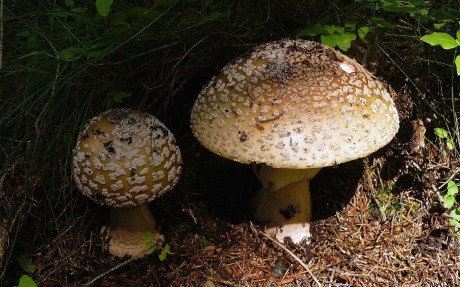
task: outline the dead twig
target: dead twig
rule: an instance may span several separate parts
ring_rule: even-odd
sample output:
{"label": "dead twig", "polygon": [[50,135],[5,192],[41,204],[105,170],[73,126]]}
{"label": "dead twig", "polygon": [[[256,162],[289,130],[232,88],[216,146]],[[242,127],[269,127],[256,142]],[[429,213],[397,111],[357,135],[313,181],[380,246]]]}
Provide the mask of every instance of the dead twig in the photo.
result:
{"label": "dead twig", "polygon": [[322,287],[321,283],[318,280],[310,270],[306,264],[297,256],[295,254],[282,244],[268,235],[261,231],[257,231],[251,221],[250,225],[252,232],[256,235],[260,234],[261,235],[267,239],[287,253],[301,265],[309,274],[315,282],[319,287]]}
{"label": "dead twig", "polygon": [[111,273],[117,270],[127,264],[135,260],[136,258],[134,257],[132,257],[128,259],[115,266],[108,270],[98,275],[91,280],[81,286],[87,287],[90,286],[98,280]]}
{"label": "dead twig", "polygon": [[443,187],[447,185],[449,181],[450,181],[460,172],[460,168],[457,168],[447,180],[438,187],[438,190],[442,189]]}

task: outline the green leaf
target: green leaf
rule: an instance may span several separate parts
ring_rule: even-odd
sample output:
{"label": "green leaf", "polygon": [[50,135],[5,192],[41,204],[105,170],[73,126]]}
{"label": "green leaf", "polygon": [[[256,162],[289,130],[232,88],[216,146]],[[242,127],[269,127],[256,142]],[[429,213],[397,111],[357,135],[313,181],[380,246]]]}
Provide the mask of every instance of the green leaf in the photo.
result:
{"label": "green leaf", "polygon": [[429,11],[428,9],[420,9],[418,13],[423,16],[424,16],[428,15]]}
{"label": "green leaf", "polygon": [[335,34],[333,33],[343,34],[345,30],[345,28],[343,27],[332,25],[325,25],[325,29],[328,34]]}
{"label": "green leaf", "polygon": [[101,16],[105,17],[109,14],[112,3],[113,5],[113,0],[96,0],[96,7],[98,12]]}
{"label": "green leaf", "polygon": [[447,187],[447,194],[454,196],[458,194],[458,188],[457,184],[454,181],[450,180],[449,181]]}
{"label": "green leaf", "polygon": [[449,209],[450,208],[456,203],[456,200],[455,200],[454,196],[447,194],[445,195],[444,195],[443,199],[444,203],[444,207]]}
{"label": "green leaf", "polygon": [[17,259],[19,266],[25,271],[29,273],[34,273],[36,268],[31,259],[24,254],[22,255],[20,255]]}
{"label": "green leaf", "polygon": [[437,29],[439,29],[443,27],[446,23],[444,22],[442,23],[434,23],[433,26]]}
{"label": "green leaf", "polygon": [[365,26],[364,27],[360,27],[358,30],[358,36],[362,39],[364,39],[367,34],[369,30],[369,27]]}
{"label": "green leaf", "polygon": [[73,7],[74,5],[74,1],[72,0],[65,0],[64,3],[65,1],[65,5],[69,7]]}
{"label": "green leaf", "polygon": [[175,254],[170,251],[170,245],[168,244],[167,243],[160,253],[159,256],[160,261],[162,261],[166,260],[167,255],[170,254],[170,255]]}
{"label": "green leaf", "polygon": [[460,28],[456,33],[457,42],[457,44],[459,40],[460,42]]}
{"label": "green leaf", "polygon": [[139,241],[146,246],[147,250],[146,249],[146,254],[150,255],[151,254],[157,249],[158,245],[157,241],[154,239],[153,234],[152,232],[145,232],[144,234],[144,238]]}
{"label": "green leaf", "polygon": [[[105,105],[106,109],[108,109],[112,108],[113,104],[116,103],[123,103],[126,98],[130,97],[133,94],[129,92],[119,92],[109,91],[105,96]],[[152,233],[146,233],[146,237],[145,235],[144,239],[146,242],[150,240],[151,241],[153,240],[153,236]]]}
{"label": "green leaf", "polygon": [[149,255],[153,253],[157,248],[157,245],[155,244],[151,245],[150,246],[146,251],[146,254]]}
{"label": "green leaf", "polygon": [[456,57],[454,63],[455,61],[455,63],[457,74],[459,77],[460,75],[460,55],[459,55],[457,56]]}
{"label": "green leaf", "polygon": [[449,215],[452,219],[454,219],[458,221],[460,221],[460,208],[455,208],[457,209],[452,210]]}
{"label": "green leaf", "polygon": [[457,228],[460,228],[460,222],[454,219],[450,219],[449,222],[451,225]]}
{"label": "green leaf", "polygon": [[333,47],[337,46],[337,40],[335,36],[333,35],[321,35],[321,43],[322,43],[331,47]]}
{"label": "green leaf", "polygon": [[436,45],[440,45],[443,49],[451,49],[456,47],[459,46],[459,45],[455,39],[450,35],[446,33],[442,32],[435,32],[430,34],[429,34],[422,37],[421,38],[422,41],[434,46]]}
{"label": "green leaf", "polygon": [[437,136],[441,139],[448,138],[449,136],[448,132],[445,129],[441,128],[435,128],[434,131]]}
{"label": "green leaf", "polygon": [[27,275],[22,275],[19,282],[18,287],[37,287],[37,285],[35,281],[30,277]]}
{"label": "green leaf", "polygon": [[386,0],[380,0],[381,4],[383,4],[383,10],[391,12],[414,12],[415,10],[415,5],[410,1],[404,1]]}
{"label": "green leaf", "polygon": [[129,92],[117,92],[112,95],[112,98],[115,103],[122,103],[124,99],[129,97],[133,94]]}
{"label": "green leaf", "polygon": [[356,39],[356,35],[355,34],[347,33],[343,33],[345,34],[335,35],[321,35],[321,42],[326,45],[333,47],[337,46],[342,50],[347,51],[351,46],[351,42]]}
{"label": "green leaf", "polygon": [[345,51],[347,51],[351,46],[351,42],[355,40],[356,38],[356,34],[348,33],[344,33],[346,34],[339,35],[338,46],[341,49]]}
{"label": "green leaf", "polygon": [[451,138],[447,138],[446,141],[447,148],[450,150],[453,150],[454,148],[454,144],[452,139]]}
{"label": "green leaf", "polygon": [[149,245],[153,240],[153,233],[149,232],[145,232],[144,234],[144,238],[142,240],[141,238],[141,243],[147,245]]}
{"label": "green leaf", "polygon": [[320,24],[315,24],[313,27],[309,28],[305,28],[299,31],[296,35],[297,37],[310,36],[314,36],[322,34],[325,34],[326,31],[325,26],[324,26]]}

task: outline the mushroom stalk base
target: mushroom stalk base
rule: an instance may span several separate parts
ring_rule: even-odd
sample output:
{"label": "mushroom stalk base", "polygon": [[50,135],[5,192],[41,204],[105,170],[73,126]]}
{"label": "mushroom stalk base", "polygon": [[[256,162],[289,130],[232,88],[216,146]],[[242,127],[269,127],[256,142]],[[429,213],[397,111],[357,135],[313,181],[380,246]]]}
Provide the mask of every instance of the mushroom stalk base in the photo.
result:
{"label": "mushroom stalk base", "polygon": [[[111,231],[111,238],[109,242],[109,253],[117,257],[130,256],[140,258],[147,254],[147,250],[155,244],[161,245],[164,239],[164,238],[156,229],[156,223],[154,218],[147,205],[146,204],[135,207],[127,208],[111,208],[110,218],[111,217],[110,229]],[[146,233],[151,232],[154,237],[146,243]]]}
{"label": "mushroom stalk base", "polygon": [[281,169],[272,168],[267,166],[262,166],[257,175],[263,186],[258,195],[255,201],[255,211],[254,215],[255,219],[265,225],[267,234],[275,237],[280,242],[284,241],[284,237],[290,237],[295,244],[299,243],[304,239],[310,238],[309,224],[311,217],[311,200],[309,188],[309,181],[318,173],[320,169],[307,169],[303,170]]}

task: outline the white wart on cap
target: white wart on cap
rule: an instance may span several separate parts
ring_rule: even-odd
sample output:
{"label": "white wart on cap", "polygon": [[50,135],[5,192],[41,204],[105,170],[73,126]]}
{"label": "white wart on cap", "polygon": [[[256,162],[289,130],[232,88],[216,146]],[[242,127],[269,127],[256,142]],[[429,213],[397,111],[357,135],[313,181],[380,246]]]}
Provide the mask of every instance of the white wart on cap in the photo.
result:
{"label": "white wart on cap", "polygon": [[330,166],[366,156],[388,143],[395,135],[399,126],[398,114],[390,94],[392,90],[355,61],[333,49],[315,42],[303,40],[283,40],[258,46],[252,53],[237,59],[223,68],[201,92],[193,107],[191,118],[191,127],[197,139],[208,149],[224,157],[243,163],[264,163],[273,167],[296,168],[309,168]]}

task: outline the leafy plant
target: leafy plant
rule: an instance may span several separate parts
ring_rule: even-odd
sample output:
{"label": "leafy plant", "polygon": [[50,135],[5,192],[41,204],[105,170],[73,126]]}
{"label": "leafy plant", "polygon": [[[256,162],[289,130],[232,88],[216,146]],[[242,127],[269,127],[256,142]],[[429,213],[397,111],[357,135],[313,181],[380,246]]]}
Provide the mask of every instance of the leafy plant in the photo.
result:
{"label": "leafy plant", "polygon": [[[391,15],[407,15],[412,18],[416,19],[418,23],[432,23],[435,27],[439,28],[443,26],[447,23],[456,21],[456,17],[442,9],[434,5],[432,1],[412,0],[407,0],[403,1],[399,0],[355,0],[355,5],[361,9],[367,9],[371,10],[363,18],[363,14],[349,15],[343,16],[345,19],[344,24],[339,26],[333,25],[325,25],[317,23],[312,27],[302,28],[296,35],[297,37],[314,36],[320,35],[322,43],[345,51],[349,49],[353,41],[359,38],[366,41],[365,38],[368,32],[376,28],[381,28],[389,30],[396,29],[398,24],[396,20],[392,20]],[[385,16],[380,12],[385,12]]]}
{"label": "leafy plant", "polygon": [[450,209],[456,202],[456,200],[455,198],[458,193],[458,188],[456,184],[451,179],[448,183],[447,187],[447,191],[443,198],[444,204],[445,207]]}
{"label": "leafy plant", "polygon": [[[454,37],[447,33],[441,32],[434,32],[421,37],[421,40],[433,46],[437,46],[437,45],[441,46],[444,50],[447,50],[455,48],[460,47],[460,31],[459,29],[456,33],[456,40]],[[454,65],[455,63],[457,75],[460,75],[460,55],[457,55],[454,60]]]}
{"label": "leafy plant", "polygon": [[107,93],[105,99],[105,105],[106,109],[108,109],[112,108],[115,103],[118,104],[119,104],[123,103],[125,99],[130,97],[133,94],[129,92],[117,92],[111,91]]}
{"label": "leafy plant", "polygon": [[146,245],[147,249],[146,253],[149,255],[153,253],[155,250],[160,249],[159,257],[160,261],[162,261],[166,260],[168,254],[173,254],[170,250],[170,246],[171,245],[167,244],[163,247],[161,247],[161,245],[159,241],[155,238],[153,233],[151,232],[146,232],[144,235],[144,239],[140,240],[142,244]]}
{"label": "leafy plant", "polygon": [[[447,189],[446,193],[443,198],[443,203],[445,208],[450,209],[455,205],[458,203],[456,199],[456,195],[457,196],[459,192],[457,184],[453,181],[449,180],[447,185]],[[450,219],[449,222],[452,226],[459,228],[460,228],[460,206],[456,206],[449,214]]]}
{"label": "leafy plant", "polygon": [[[23,254],[17,258],[18,263],[21,268],[26,272],[31,274],[35,272],[36,268],[34,264],[32,262],[30,258]],[[22,275],[19,281],[18,287],[37,287],[36,283],[29,275],[25,274],[23,275]]]}
{"label": "leafy plant", "polygon": [[166,260],[167,255],[170,254],[170,255],[173,254],[170,250],[170,245],[168,244],[166,244],[164,248],[163,247],[159,255],[159,257],[160,261],[162,261]]}
{"label": "leafy plant", "polygon": [[449,133],[444,129],[439,127],[434,129],[435,134],[441,139],[445,140],[446,141],[446,145],[449,150],[453,150],[454,148],[454,142],[452,138]]}
{"label": "leafy plant", "polygon": [[309,28],[305,28],[298,32],[296,36],[299,37],[310,36],[314,36],[321,35],[321,42],[326,45],[333,47],[337,47],[336,46],[342,50],[346,51],[350,48],[353,41],[356,40],[357,36],[362,39],[364,39],[370,28],[366,26],[360,26],[358,27],[356,23],[351,22],[347,23],[343,26],[327,25],[317,24],[313,27]]}
{"label": "leafy plant", "polygon": [[18,287],[37,287],[38,285],[36,283],[30,276],[26,275],[22,275],[19,282]]}

